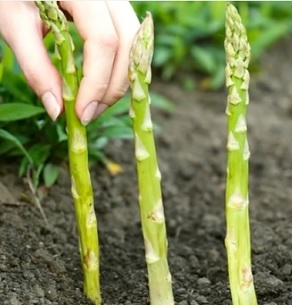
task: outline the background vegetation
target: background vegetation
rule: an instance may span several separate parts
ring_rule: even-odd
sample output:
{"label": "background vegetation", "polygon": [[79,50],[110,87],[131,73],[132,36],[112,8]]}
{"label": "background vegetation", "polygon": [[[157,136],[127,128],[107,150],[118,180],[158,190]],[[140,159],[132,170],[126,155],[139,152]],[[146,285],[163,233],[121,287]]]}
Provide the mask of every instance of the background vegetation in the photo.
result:
{"label": "background vegetation", "polygon": [[[186,89],[200,88],[206,90],[214,90],[223,87],[224,77],[225,57],[223,48],[225,13],[225,2],[145,2],[132,2],[138,16],[142,19],[148,9],[153,15],[156,31],[155,52],[153,62],[154,74],[156,78],[165,81],[177,81]],[[22,176],[28,173],[35,190],[40,182],[49,187],[57,180],[59,167],[66,159],[67,152],[66,145],[67,136],[65,129],[64,118],[60,118],[56,123],[51,122],[38,99],[27,85],[24,78],[10,49],[5,44],[0,38],[0,155],[6,159],[19,163],[19,175]],[[253,69],[259,69],[258,60],[265,50],[292,31],[292,3],[279,1],[269,2],[240,2],[236,4],[247,28],[250,42],[252,47]],[[110,139],[115,138],[127,139],[133,137],[127,112],[129,97],[127,96],[118,103],[88,127],[89,149],[89,156],[92,163],[101,160],[106,164],[110,164],[103,151]],[[82,53],[82,42],[72,24],[72,33],[76,47],[76,62],[81,75]],[[169,111],[173,110],[172,104],[161,96],[152,93],[153,105],[164,108]],[[54,42],[52,36],[48,35],[45,40],[48,49],[54,62]]]}
{"label": "background vegetation", "polygon": [[[217,89],[222,86],[224,79],[225,56],[223,45],[226,2],[222,1],[205,2],[199,1],[183,2],[161,2],[157,3],[144,1],[145,2],[134,2],[133,4],[139,17],[143,17],[145,11],[150,10],[155,20],[156,38],[155,53],[153,64],[157,71],[157,75],[164,80],[169,80],[178,75],[176,79],[187,88],[194,88],[194,74],[203,76],[202,89]],[[253,64],[255,65],[263,52],[277,41],[292,32],[292,3],[279,1],[266,2],[260,1],[246,2],[248,1],[234,2],[238,9],[248,32],[249,40],[251,44]]]}

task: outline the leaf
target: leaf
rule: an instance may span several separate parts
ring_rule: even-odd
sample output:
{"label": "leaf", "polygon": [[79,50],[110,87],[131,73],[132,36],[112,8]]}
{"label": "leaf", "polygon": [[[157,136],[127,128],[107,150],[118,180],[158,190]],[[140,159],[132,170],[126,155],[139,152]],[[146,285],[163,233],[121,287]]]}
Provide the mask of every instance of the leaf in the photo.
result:
{"label": "leaf", "polygon": [[11,70],[4,66],[3,76],[2,81],[2,85],[5,89],[5,91],[9,93],[17,102],[23,102],[28,104],[32,104],[32,101],[36,101],[37,99],[36,95],[33,93],[32,89],[28,86],[23,74]]}
{"label": "leaf", "polygon": [[[40,166],[42,166],[46,161],[49,157],[51,152],[51,147],[50,145],[46,145],[42,143],[43,144],[36,144],[29,149],[28,152],[32,161],[31,164],[33,166],[34,170]],[[23,159],[20,165],[19,170],[19,175],[20,177],[24,175],[24,174],[27,170],[29,165],[26,159]]]}
{"label": "leaf", "polygon": [[93,146],[96,150],[100,150],[104,148],[105,148],[105,147],[108,143],[108,138],[104,137],[100,137],[98,138],[93,142],[88,144],[91,145],[92,145],[92,148]]}
{"label": "leaf", "polygon": [[151,99],[151,105],[159,109],[166,110],[171,112],[175,110],[175,106],[174,103],[164,96],[156,92],[151,91],[150,93]]}
{"label": "leaf", "polygon": [[268,22],[265,29],[250,31],[250,41],[251,47],[253,51],[253,60],[258,59],[263,52],[274,43],[286,34],[288,29],[288,25],[286,23],[274,22]]}
{"label": "leaf", "polygon": [[[100,132],[98,131],[111,127],[115,127],[117,128],[130,126],[130,122],[131,123],[127,112],[124,116],[116,117],[112,116],[108,116],[106,112],[104,114],[91,123],[87,128],[89,141],[93,139],[96,139],[97,133],[99,136]],[[129,120],[125,120],[126,117]]]}
{"label": "leaf", "polygon": [[199,67],[210,74],[215,72],[216,70],[217,64],[213,55],[212,52],[206,52],[206,49],[201,47],[196,46],[191,49],[192,56],[193,56],[195,61]]}
{"label": "leaf", "polygon": [[101,133],[101,137],[111,138],[118,139],[132,139],[133,137],[133,132],[131,128],[127,126],[120,126],[116,127],[114,126],[108,128]]}
{"label": "leaf", "polygon": [[105,115],[109,115],[111,116],[125,114],[125,113],[127,114],[128,112],[130,100],[130,95],[128,92],[126,95],[122,97],[119,101],[109,108],[105,113]]}
{"label": "leaf", "polygon": [[[0,155],[7,154],[12,150],[15,149],[15,145],[13,143],[6,141],[8,140],[4,140],[2,141],[1,142],[0,151]],[[18,148],[16,148],[17,152],[22,154],[22,153],[21,151],[20,153]]]}
{"label": "leaf", "polygon": [[64,125],[63,127],[62,125],[57,123],[56,128],[57,133],[58,137],[58,142],[60,142],[67,141],[68,137],[64,129]]}
{"label": "leaf", "polygon": [[29,164],[25,158],[23,158],[19,166],[18,171],[18,175],[19,177],[23,177],[26,172],[27,172],[29,165]]}
{"label": "leaf", "polygon": [[33,161],[34,166],[35,165],[39,165],[45,163],[45,162],[48,158],[50,154],[51,148],[51,146],[43,143],[41,144],[36,144],[29,149],[29,153]]}
{"label": "leaf", "polygon": [[41,174],[43,170],[44,164],[39,164],[36,169],[34,167],[32,170],[32,182],[35,190],[37,190],[39,185],[40,175]]}
{"label": "leaf", "polygon": [[161,46],[157,47],[154,53],[153,62],[154,65],[158,67],[162,66],[166,64],[171,64],[170,60],[173,55],[172,52],[169,47],[165,46]]}
{"label": "leaf", "polygon": [[17,147],[20,149],[27,159],[30,164],[34,163],[29,153],[24,147],[19,140],[15,136],[3,129],[0,129],[0,137],[11,142],[12,143]]}
{"label": "leaf", "polygon": [[14,63],[14,56],[12,51],[4,41],[2,39],[2,43],[1,46],[3,49],[3,56],[2,61],[3,67],[10,69],[13,69]]}
{"label": "leaf", "polygon": [[98,150],[95,149],[89,146],[88,148],[89,152],[89,160],[90,164],[91,164],[97,161],[101,161],[105,162],[106,158],[105,154],[102,151]]}
{"label": "leaf", "polygon": [[32,117],[45,112],[45,109],[42,107],[29,104],[19,103],[5,103],[0,105],[0,122],[8,122],[20,120]]}
{"label": "leaf", "polygon": [[53,163],[49,163],[44,167],[43,174],[43,175],[45,186],[49,188],[50,187],[55,184],[55,183],[57,179],[59,174],[59,169],[57,166],[52,164]]}

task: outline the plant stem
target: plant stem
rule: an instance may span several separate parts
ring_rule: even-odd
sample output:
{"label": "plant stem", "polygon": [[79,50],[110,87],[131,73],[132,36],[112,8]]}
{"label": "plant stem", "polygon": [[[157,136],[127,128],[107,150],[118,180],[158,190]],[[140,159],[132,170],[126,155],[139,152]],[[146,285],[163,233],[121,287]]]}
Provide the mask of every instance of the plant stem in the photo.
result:
{"label": "plant stem", "polygon": [[227,232],[225,242],[227,251],[229,276],[233,305],[256,305],[257,301],[253,282],[253,278],[251,268],[251,249],[250,242],[248,184],[248,166],[250,154],[248,144],[247,136],[246,109],[249,101],[248,94],[248,89],[250,76],[247,68],[250,60],[250,47],[248,42],[245,28],[237,11],[233,5],[228,4],[226,14],[226,34],[225,45],[227,66],[226,67],[226,85],[229,91],[226,113],[228,116],[228,142],[227,144],[228,156],[226,194],[226,212]]}
{"label": "plant stem", "polygon": [[84,280],[84,292],[88,298],[96,304],[101,304],[99,277],[99,250],[97,224],[94,208],[93,194],[88,165],[88,155],[86,129],[80,122],[75,111],[75,102],[78,90],[79,84],[77,79],[73,53],[74,49],[72,39],[69,33],[67,21],[62,11],[58,9],[56,1],[36,1],[41,17],[46,24],[52,31],[55,37],[57,58],[60,60],[60,68],[63,81],[63,96],[65,108],[67,127],[70,170],[72,187],[71,189],[74,202],[79,238],[79,244]]}
{"label": "plant stem", "polygon": [[169,271],[167,256],[167,242],[165,221],[163,205],[161,193],[161,177],[157,162],[156,152],[149,103],[150,105],[150,99],[148,87],[151,81],[151,63],[153,52],[154,35],[153,32],[153,21],[149,12],[147,15],[134,39],[130,55],[129,76],[131,84],[132,96],[130,110],[130,116],[132,119],[135,142],[135,152],[137,168],[139,191],[139,199],[142,228],[145,246],[150,296],[150,305],[170,305],[174,304],[172,289],[171,275]]}

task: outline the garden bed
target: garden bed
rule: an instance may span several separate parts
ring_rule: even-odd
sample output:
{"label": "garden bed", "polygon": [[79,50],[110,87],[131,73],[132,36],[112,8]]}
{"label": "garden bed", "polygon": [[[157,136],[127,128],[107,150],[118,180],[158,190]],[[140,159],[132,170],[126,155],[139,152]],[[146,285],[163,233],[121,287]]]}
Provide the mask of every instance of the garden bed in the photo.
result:
{"label": "garden bed", "polygon": [[[157,82],[151,87],[176,102],[177,110],[171,114],[155,110],[154,121],[162,126],[162,132],[156,137],[160,168],[162,173],[163,191],[169,238],[169,258],[173,279],[176,302],[181,305],[231,305],[224,243],[225,231],[224,198],[226,155],[226,91],[185,93],[175,84],[162,84]],[[268,305],[292,305],[292,118],[292,88],[291,84],[292,40],[287,38],[262,58],[263,68],[260,73],[252,75],[248,116],[251,157],[250,164],[250,193],[253,269],[259,304]],[[4,191],[0,192],[0,304],[6,305],[35,304],[55,305],[70,304],[89,304],[82,292],[82,283],[74,212],[67,169],[63,169],[57,184],[49,192],[42,204],[51,228],[47,228],[36,206],[23,198],[28,189],[17,177],[17,163],[0,166],[0,181],[11,194],[4,197]],[[115,141],[108,148],[108,156],[123,167],[123,173],[113,177],[103,166],[93,166],[92,171],[96,207],[99,223],[101,246],[101,277],[104,305],[147,305],[147,283],[143,244],[137,204],[137,186],[132,142]]]}

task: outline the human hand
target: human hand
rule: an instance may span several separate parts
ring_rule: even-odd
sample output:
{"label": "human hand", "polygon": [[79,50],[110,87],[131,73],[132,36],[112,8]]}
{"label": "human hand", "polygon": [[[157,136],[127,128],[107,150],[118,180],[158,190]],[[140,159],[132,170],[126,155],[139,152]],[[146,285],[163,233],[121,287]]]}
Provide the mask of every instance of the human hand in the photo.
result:
{"label": "human hand", "polygon": [[[83,76],[81,80],[76,102],[76,112],[83,125],[87,125],[91,120],[97,117],[124,95],[128,88],[128,59],[132,41],[139,27],[139,22],[136,15],[128,1],[58,1],[59,7],[72,18],[81,37],[84,41],[84,51]],[[43,40],[48,31],[41,19],[37,8],[32,1],[0,1],[0,32],[13,51],[28,82],[31,87],[41,99],[51,119],[56,120],[63,110],[62,87],[61,78],[58,72],[49,59]]]}

